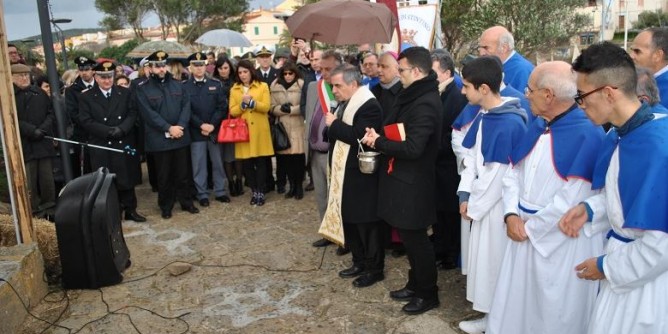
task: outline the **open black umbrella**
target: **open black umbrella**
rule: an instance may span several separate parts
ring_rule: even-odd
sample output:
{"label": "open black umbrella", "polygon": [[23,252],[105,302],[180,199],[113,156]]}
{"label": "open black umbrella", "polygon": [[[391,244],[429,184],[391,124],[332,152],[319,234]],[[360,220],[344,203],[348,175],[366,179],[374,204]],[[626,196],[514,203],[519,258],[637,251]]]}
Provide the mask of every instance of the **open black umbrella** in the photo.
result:
{"label": "open black umbrella", "polygon": [[293,37],[316,40],[322,42],[338,45],[370,43],[389,43],[397,22],[395,17],[386,5],[359,0],[324,0],[313,4],[305,5],[287,19],[286,24]]}

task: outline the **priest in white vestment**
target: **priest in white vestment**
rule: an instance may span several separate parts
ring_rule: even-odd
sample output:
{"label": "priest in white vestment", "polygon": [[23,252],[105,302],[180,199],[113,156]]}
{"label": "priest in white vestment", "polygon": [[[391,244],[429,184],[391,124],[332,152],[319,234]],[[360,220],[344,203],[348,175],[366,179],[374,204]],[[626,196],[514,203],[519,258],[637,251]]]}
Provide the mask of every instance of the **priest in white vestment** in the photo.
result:
{"label": "priest in white vestment", "polygon": [[611,43],[605,42],[590,46],[574,61],[573,68],[577,75],[578,94],[576,100],[595,124],[611,123],[613,127],[605,138],[598,155],[592,185],[595,190],[604,187],[603,192],[590,198],[568,211],[560,221],[559,227],[568,236],[577,237],[583,226],[585,230],[602,222],[609,224],[608,241],[604,251],[601,255],[587,259],[574,268],[581,279],[602,282],[587,331],[592,334],[633,334],[668,333],[668,118],[664,107],[641,104],[635,95],[636,83],[635,70],[632,60],[624,50]]}
{"label": "priest in white vestment", "polygon": [[603,248],[602,232],[581,234],[578,238],[569,238],[558,229],[558,221],[568,209],[596,193],[590,187],[597,152],[604,137],[603,128],[594,125],[574,103],[573,97],[576,93],[575,75],[567,63],[559,61],[542,63],[531,74],[525,92],[534,114],[539,117],[532,123],[522,140],[511,156],[512,168],[507,171],[503,181],[504,219],[509,240],[504,256],[485,333],[546,334],[585,333],[598,289],[598,283],[579,279],[571,272],[575,265],[590,257],[601,255]]}

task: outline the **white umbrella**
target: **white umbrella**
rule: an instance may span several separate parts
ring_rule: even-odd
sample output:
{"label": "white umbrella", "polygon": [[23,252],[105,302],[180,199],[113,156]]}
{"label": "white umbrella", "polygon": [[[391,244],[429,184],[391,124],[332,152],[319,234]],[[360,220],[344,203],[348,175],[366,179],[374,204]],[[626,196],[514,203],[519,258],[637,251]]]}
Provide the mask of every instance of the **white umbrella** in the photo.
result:
{"label": "white umbrella", "polygon": [[217,29],[208,31],[201,35],[195,42],[198,43],[210,46],[221,47],[248,47],[253,45],[244,35],[236,31],[231,30],[227,29]]}

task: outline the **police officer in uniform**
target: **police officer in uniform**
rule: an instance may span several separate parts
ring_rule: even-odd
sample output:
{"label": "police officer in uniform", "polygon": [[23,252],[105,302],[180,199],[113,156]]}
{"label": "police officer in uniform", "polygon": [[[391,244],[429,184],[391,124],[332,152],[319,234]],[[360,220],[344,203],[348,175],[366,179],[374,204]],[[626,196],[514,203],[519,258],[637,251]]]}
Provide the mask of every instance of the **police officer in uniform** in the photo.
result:
{"label": "police officer in uniform", "polygon": [[[71,139],[77,141],[83,142],[87,141],[88,137],[87,133],[79,123],[79,98],[82,92],[95,88],[96,84],[94,77],[94,69],[96,62],[92,59],[83,56],[79,56],[74,61],[78,68],[78,76],[70,87],[66,88],[65,92],[66,110],[72,126],[72,134]],[[82,151],[80,147],[73,147],[72,166],[74,166],[74,177],[82,175],[91,171],[91,168],[87,149]]]}
{"label": "police officer in uniform", "polygon": [[[82,93],[79,99],[79,123],[89,135],[89,143],[122,150],[136,147],[135,123],[137,118],[137,112],[130,89],[113,85],[115,65],[110,62],[104,62],[97,65],[94,69],[96,86]],[[146,222],[146,218],[137,213],[137,200],[135,192],[135,186],[140,183],[141,169],[138,155],[126,154],[99,149],[91,149],[89,152],[92,168],[107,167],[109,171],[116,174],[116,183],[121,209],[125,211],[124,219],[139,222]]]}
{"label": "police officer in uniform", "polygon": [[220,146],[217,142],[217,133],[222,119],[227,116],[228,102],[222,90],[222,84],[218,79],[206,79],[206,66],[207,58],[205,54],[200,51],[191,55],[188,59],[190,66],[191,77],[183,83],[190,100],[192,113],[190,118],[191,154],[194,184],[197,192],[196,196],[201,206],[205,207],[209,205],[207,181],[208,174],[207,165],[207,155],[210,160],[215,200],[222,202],[231,202],[224,187],[227,181],[222,162]]}
{"label": "police officer in uniform", "polygon": [[166,69],[167,53],[161,50],[153,53],[148,58],[151,69],[150,79],[139,85],[137,91],[137,100],[145,128],[145,151],[153,154],[156,165],[158,188],[158,204],[161,210],[162,219],[168,219],[172,217],[172,211],[175,201],[178,200],[183,210],[194,214],[199,212],[189,195],[189,187],[191,176],[188,172],[188,163],[190,158],[189,149],[191,141],[189,126],[191,113],[189,97],[185,90],[184,85],[173,77]]}

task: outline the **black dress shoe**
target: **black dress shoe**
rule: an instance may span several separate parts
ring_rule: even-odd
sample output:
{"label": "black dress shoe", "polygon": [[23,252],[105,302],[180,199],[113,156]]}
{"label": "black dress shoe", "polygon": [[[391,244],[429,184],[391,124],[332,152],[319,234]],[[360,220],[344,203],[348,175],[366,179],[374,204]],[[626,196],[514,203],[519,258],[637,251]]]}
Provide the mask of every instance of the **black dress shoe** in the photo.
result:
{"label": "black dress shoe", "polygon": [[215,197],[216,200],[220,202],[226,203],[230,203],[231,201],[229,197],[225,195],[223,195],[221,196]]}
{"label": "black dress shoe", "polygon": [[132,211],[126,211],[125,214],[125,220],[131,220],[137,222],[146,222],[147,220],[146,218],[140,215],[135,211],[134,210]]}
{"label": "black dress shoe", "polygon": [[347,254],[351,252],[350,251],[348,248],[339,246],[336,251],[336,255],[338,256],[342,256]]}
{"label": "black dress shoe", "polygon": [[404,287],[403,289],[392,291],[390,293],[390,297],[395,300],[402,301],[409,301],[415,296],[415,292],[414,291]]}
{"label": "black dress shoe", "polygon": [[437,263],[437,269],[442,270],[449,270],[457,268],[457,264],[454,261],[450,260],[443,260]]}
{"label": "black dress shoe", "polygon": [[356,278],[353,282],[353,286],[360,288],[365,287],[371,286],[377,282],[384,280],[384,275],[381,271],[381,273],[368,273],[360,276]]}
{"label": "black dress shoe", "polygon": [[208,207],[210,204],[208,199],[204,198],[199,200],[199,204],[203,207]]}
{"label": "black dress shoe", "polygon": [[171,210],[162,210],[161,215],[162,218],[165,219],[170,219],[172,216]]}
{"label": "black dress shoe", "polygon": [[196,214],[200,212],[198,208],[193,205],[186,207],[182,207],[182,210],[185,211],[186,211],[192,214]]}
{"label": "black dress shoe", "polygon": [[282,194],[286,193],[286,189],[285,186],[277,186],[277,192],[278,194]]}
{"label": "black dress shoe", "polygon": [[410,302],[402,307],[402,309],[406,314],[413,315],[421,314],[427,311],[437,307],[440,305],[438,297],[430,299],[425,299],[414,297]]}
{"label": "black dress shoe", "polygon": [[314,186],[313,182],[311,182],[308,184],[307,185],[304,190],[307,191],[312,191],[314,190]]}
{"label": "black dress shoe", "polygon": [[332,242],[326,239],[322,238],[312,243],[312,246],[315,247],[324,247],[329,245],[333,243]]}
{"label": "black dress shoe", "polygon": [[338,273],[339,276],[343,278],[350,278],[355,277],[360,275],[364,272],[364,268],[360,266],[354,265],[349,268],[342,270]]}

